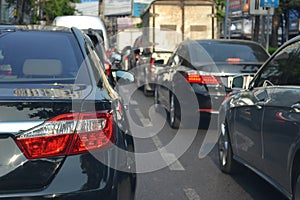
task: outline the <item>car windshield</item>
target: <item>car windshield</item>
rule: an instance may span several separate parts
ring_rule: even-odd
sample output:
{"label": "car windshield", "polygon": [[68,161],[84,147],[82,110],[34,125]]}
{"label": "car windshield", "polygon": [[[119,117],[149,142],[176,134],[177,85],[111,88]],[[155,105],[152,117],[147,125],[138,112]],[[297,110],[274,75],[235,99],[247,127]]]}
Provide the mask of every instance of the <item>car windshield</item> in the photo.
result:
{"label": "car windshield", "polygon": [[53,33],[49,31],[42,34],[40,31],[16,31],[14,32],[8,32],[0,35],[0,82],[28,82],[43,81],[72,80],[74,81],[80,66],[83,61],[83,57],[77,45],[76,40],[69,32]]}
{"label": "car windshield", "polygon": [[211,72],[234,73],[255,73],[264,61],[266,61],[269,56],[265,50],[259,45],[252,43],[241,42],[233,41],[228,42],[214,41],[213,42],[209,41],[205,42],[201,41],[202,42],[194,42],[190,44],[190,56],[191,62],[194,66],[199,68],[204,71]]}

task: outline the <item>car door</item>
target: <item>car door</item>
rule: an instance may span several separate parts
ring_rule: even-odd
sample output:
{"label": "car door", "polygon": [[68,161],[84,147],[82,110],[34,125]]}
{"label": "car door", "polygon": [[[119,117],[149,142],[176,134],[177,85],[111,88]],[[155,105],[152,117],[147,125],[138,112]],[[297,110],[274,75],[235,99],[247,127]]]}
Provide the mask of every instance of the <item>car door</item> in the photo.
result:
{"label": "car door", "polygon": [[269,97],[269,89],[262,86],[258,86],[245,91],[241,93],[233,99],[232,104],[234,108],[234,124],[229,125],[234,128],[232,130],[233,134],[232,141],[234,154],[238,156],[242,161],[249,164],[257,169],[263,169],[263,166],[261,162],[262,156],[261,123],[264,112],[263,105],[268,101]]}
{"label": "car door", "polygon": [[169,99],[169,93],[172,85],[171,82],[171,78],[170,73],[173,72],[174,72],[174,68],[177,64],[179,62],[179,58],[177,54],[177,51],[175,51],[168,61],[167,66],[158,71],[157,78],[158,78],[157,83],[158,81],[158,85],[157,85],[159,93],[159,97],[160,103],[164,104],[168,109]]}
{"label": "car door", "polygon": [[238,156],[257,170],[264,171],[268,168],[266,165],[266,149],[264,141],[264,132],[266,128],[265,124],[275,119],[270,117],[275,110],[271,111],[274,107],[274,96],[276,96],[276,90],[274,90],[274,85],[278,84],[278,80],[287,78],[288,68],[291,62],[291,58],[297,49],[292,49],[288,47],[282,50],[281,52],[274,56],[272,58],[267,64],[262,67],[256,75],[250,86],[250,89],[242,93],[239,98],[236,99],[234,103],[236,105],[234,131],[236,148]]}
{"label": "car door", "polygon": [[269,87],[273,90],[269,97],[269,101],[265,106],[265,113],[263,119],[262,135],[263,143],[263,162],[265,166],[265,173],[282,186],[289,189],[291,181],[289,180],[290,174],[290,167],[289,165],[292,161],[293,149],[297,140],[299,139],[300,121],[300,55],[299,50],[300,42],[296,42],[291,44],[278,53],[275,57],[266,67],[267,68],[273,69],[266,78],[268,81]]}

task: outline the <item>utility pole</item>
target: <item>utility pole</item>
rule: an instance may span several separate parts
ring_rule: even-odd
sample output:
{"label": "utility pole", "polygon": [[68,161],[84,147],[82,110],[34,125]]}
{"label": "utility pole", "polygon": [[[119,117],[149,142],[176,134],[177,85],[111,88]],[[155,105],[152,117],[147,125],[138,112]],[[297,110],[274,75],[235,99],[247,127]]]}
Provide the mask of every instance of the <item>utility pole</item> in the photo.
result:
{"label": "utility pole", "polygon": [[228,15],[229,9],[229,0],[226,0],[226,7],[225,16],[224,31],[224,39],[227,39],[228,29],[229,19],[228,21],[229,15],[228,17],[229,13]]}
{"label": "utility pole", "polygon": [[0,23],[2,23],[2,0],[0,0]]}

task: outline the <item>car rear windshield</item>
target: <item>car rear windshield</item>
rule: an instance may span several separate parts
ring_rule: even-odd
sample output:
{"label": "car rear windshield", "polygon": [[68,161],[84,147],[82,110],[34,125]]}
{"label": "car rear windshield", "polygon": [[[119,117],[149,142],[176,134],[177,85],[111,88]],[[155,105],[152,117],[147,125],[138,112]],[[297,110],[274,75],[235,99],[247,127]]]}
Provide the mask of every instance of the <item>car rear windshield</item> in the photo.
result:
{"label": "car rear windshield", "polygon": [[21,81],[30,82],[40,80],[74,80],[78,72],[80,66],[83,62],[83,57],[75,38],[70,32],[32,31],[16,31],[14,32],[8,32],[0,35],[0,82],[6,81],[16,82]]}
{"label": "car rear windshield", "polygon": [[234,73],[255,73],[262,63],[268,59],[269,55],[261,46],[254,43],[240,42],[220,42],[215,41],[213,42],[193,42],[190,46],[190,55],[191,63],[197,68],[201,68],[201,70],[211,72]]}

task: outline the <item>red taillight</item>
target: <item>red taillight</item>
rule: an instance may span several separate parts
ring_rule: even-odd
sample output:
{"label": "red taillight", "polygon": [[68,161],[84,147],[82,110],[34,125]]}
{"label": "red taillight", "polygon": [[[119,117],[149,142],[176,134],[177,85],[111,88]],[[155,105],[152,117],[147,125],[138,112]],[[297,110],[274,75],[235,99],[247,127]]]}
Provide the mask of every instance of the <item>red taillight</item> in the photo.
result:
{"label": "red taillight", "polygon": [[212,113],[213,111],[213,109],[211,108],[199,108],[199,112],[205,112]]}
{"label": "red taillight", "polygon": [[155,58],[151,58],[150,61],[150,66],[152,67],[153,66],[155,62]]}
{"label": "red taillight", "polygon": [[153,67],[155,62],[155,58],[151,58],[150,61],[150,72],[153,72]]}
{"label": "red taillight", "polygon": [[110,145],[115,142],[115,138],[113,134],[112,120],[112,115],[108,113],[85,113],[81,115],[78,125],[77,124],[76,133],[74,137],[73,142],[69,151],[69,154],[76,154],[95,149],[106,147]]}
{"label": "red taillight", "polygon": [[185,76],[186,80],[190,83],[195,83],[204,84],[213,85],[220,84],[220,80],[216,77],[212,75],[201,75],[197,72],[191,72],[193,73],[189,73],[185,74]]}
{"label": "red taillight", "polygon": [[75,113],[59,115],[34,128],[24,132],[16,138],[16,142],[27,158],[30,159],[43,158],[57,156],[63,156],[72,154],[76,154],[100,148],[106,147],[116,140],[115,139],[112,129],[112,115],[105,112],[90,112],[88,113]]}
{"label": "red taillight", "polygon": [[112,67],[110,63],[106,61],[104,61],[105,71],[108,77],[109,76],[111,75],[111,69]]}

